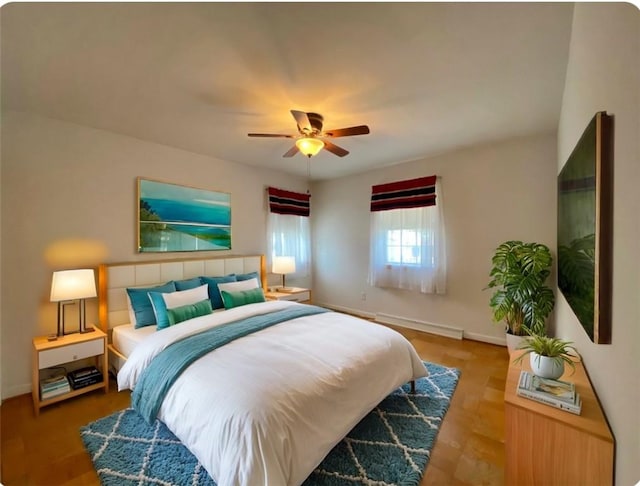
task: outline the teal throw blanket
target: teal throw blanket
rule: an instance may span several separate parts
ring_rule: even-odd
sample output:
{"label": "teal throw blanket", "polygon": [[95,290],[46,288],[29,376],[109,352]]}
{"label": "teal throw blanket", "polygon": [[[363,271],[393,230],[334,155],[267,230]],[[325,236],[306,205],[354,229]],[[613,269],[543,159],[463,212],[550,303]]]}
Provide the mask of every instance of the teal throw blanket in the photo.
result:
{"label": "teal throw blanket", "polygon": [[163,401],[170,388],[183,371],[196,360],[214,350],[237,339],[282,322],[300,317],[328,312],[328,310],[316,306],[306,305],[292,307],[271,313],[258,315],[221,325],[187,337],[171,344],[156,356],[142,373],[131,396],[132,406],[150,425],[155,419]]}

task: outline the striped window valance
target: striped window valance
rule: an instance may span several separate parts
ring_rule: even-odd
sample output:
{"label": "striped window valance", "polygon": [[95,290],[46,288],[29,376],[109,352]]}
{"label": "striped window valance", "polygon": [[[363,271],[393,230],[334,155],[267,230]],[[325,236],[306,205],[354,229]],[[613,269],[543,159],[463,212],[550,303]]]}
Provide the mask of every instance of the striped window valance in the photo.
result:
{"label": "striped window valance", "polygon": [[372,186],[371,207],[371,211],[380,211],[405,208],[411,208],[431,206],[436,206],[436,175],[431,176],[383,184]]}
{"label": "striped window valance", "polygon": [[288,191],[271,187],[269,187],[268,190],[270,212],[274,213],[304,216],[309,216],[310,212],[310,195]]}

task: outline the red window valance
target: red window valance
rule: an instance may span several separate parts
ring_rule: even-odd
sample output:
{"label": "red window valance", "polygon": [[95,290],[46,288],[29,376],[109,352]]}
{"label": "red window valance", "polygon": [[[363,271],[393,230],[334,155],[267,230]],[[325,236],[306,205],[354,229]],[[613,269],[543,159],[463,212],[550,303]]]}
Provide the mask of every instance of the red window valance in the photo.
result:
{"label": "red window valance", "polygon": [[431,176],[395,182],[372,186],[371,207],[371,211],[379,211],[406,208],[410,208],[432,206],[436,206],[436,193],[435,189],[436,179],[436,175]]}
{"label": "red window valance", "polygon": [[274,213],[295,215],[308,217],[310,213],[310,195],[269,187],[268,190],[270,212]]}

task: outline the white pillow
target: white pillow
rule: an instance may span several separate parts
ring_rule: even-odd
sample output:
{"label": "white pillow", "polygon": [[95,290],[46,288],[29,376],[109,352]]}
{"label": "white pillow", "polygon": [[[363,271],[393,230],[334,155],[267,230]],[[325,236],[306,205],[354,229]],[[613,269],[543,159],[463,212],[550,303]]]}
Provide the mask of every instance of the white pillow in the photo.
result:
{"label": "white pillow", "polygon": [[204,284],[204,285],[187,290],[179,291],[168,293],[163,293],[162,297],[165,303],[167,309],[171,309],[182,306],[197,303],[203,300],[209,300],[208,289],[208,284]]}
{"label": "white pillow", "polygon": [[170,326],[169,316],[167,310],[186,305],[195,304],[203,300],[208,300],[208,284],[203,285],[195,288],[182,291],[177,291],[168,293],[152,292],[148,292],[148,296],[151,302],[156,321],[156,326],[158,330],[163,329]]}
{"label": "white pillow", "polygon": [[236,292],[240,291],[251,290],[259,287],[258,281],[256,278],[234,282],[222,283],[217,284],[220,292],[224,290],[228,292]]}

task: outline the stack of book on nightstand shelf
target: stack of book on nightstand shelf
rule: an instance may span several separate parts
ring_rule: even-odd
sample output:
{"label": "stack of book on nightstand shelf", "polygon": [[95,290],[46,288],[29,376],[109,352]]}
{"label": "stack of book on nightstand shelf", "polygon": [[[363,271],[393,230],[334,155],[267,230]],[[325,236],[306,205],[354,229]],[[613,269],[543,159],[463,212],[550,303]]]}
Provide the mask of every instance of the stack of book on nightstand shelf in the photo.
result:
{"label": "stack of book on nightstand shelf", "polygon": [[103,381],[102,373],[94,366],[83,368],[70,372],[68,376],[71,387],[75,390],[98,383]]}
{"label": "stack of book on nightstand shelf", "polygon": [[541,378],[527,371],[521,371],[517,392],[517,395],[543,403],[575,414],[580,415],[582,402],[580,396],[576,391],[573,383],[557,380]]}
{"label": "stack of book on nightstand shelf", "polygon": [[40,385],[41,400],[46,400],[50,398],[70,392],[71,390],[67,377],[63,374],[60,374],[41,380]]}

